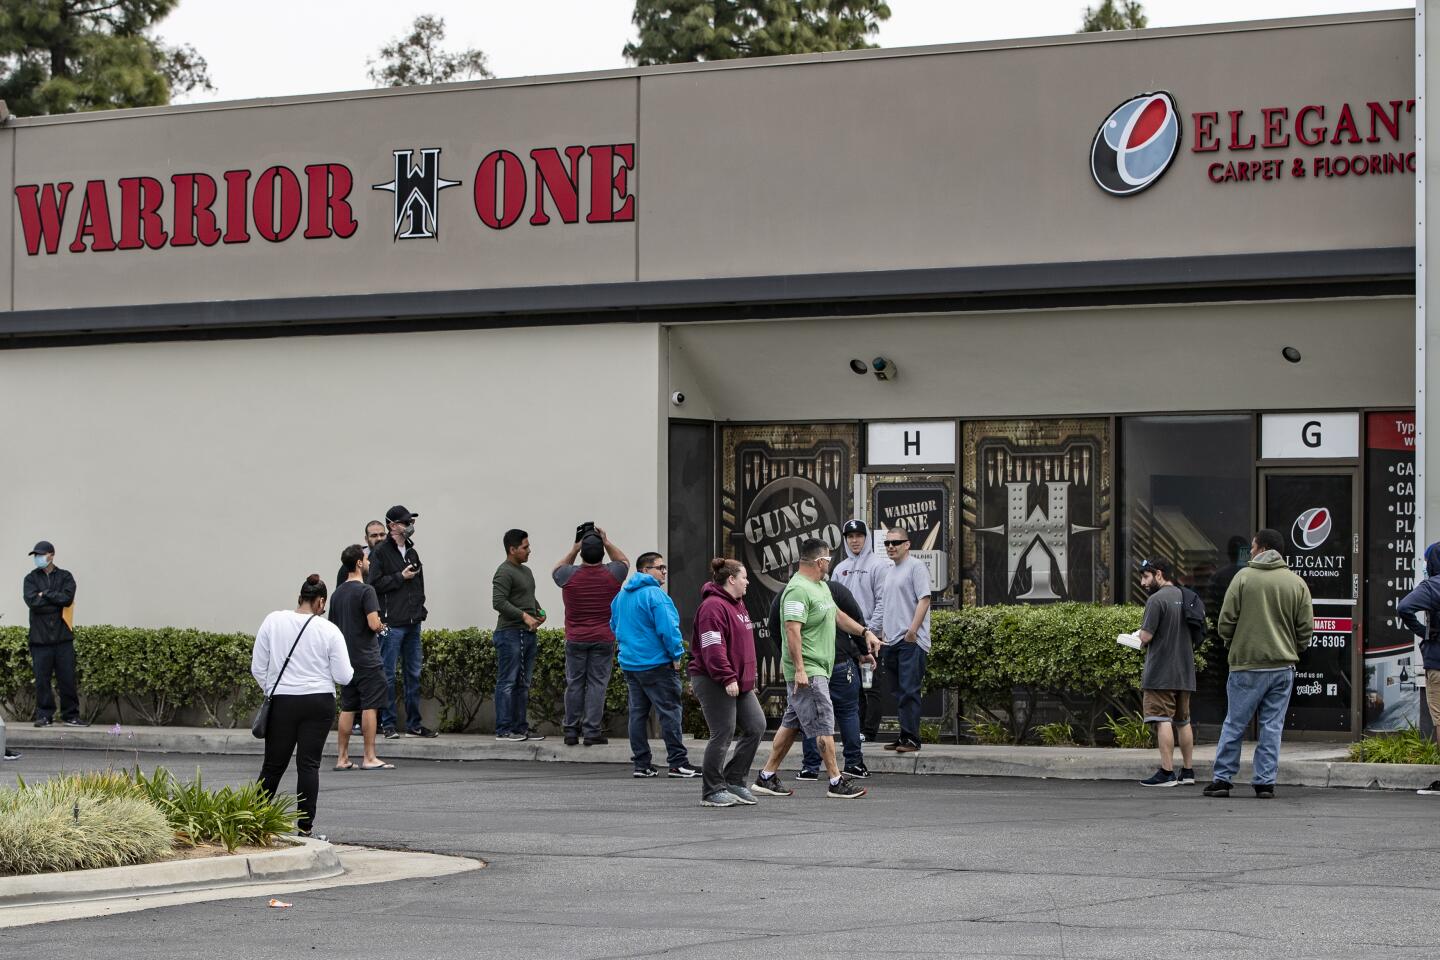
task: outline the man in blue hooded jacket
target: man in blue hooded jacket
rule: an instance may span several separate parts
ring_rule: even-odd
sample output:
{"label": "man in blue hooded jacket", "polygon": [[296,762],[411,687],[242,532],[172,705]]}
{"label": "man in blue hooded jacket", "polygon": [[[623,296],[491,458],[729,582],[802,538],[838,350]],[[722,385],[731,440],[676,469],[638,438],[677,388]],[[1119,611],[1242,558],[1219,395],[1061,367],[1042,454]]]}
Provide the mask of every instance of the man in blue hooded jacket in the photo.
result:
{"label": "man in blue hooded jacket", "polygon": [[[1419,644],[1425,672],[1427,703],[1437,739],[1440,739],[1440,541],[1427,546],[1424,556],[1427,577],[1398,603],[1397,612],[1406,626],[1421,639]],[[1422,795],[1440,795],[1440,781],[1435,781],[1417,792]],[[1428,627],[1415,616],[1420,612],[1427,613]]]}
{"label": "man in blue hooded jacket", "polygon": [[657,777],[647,735],[648,719],[652,706],[658,716],[667,751],[668,777],[693,778],[700,772],[690,766],[681,727],[681,669],[684,650],[678,610],[663,589],[668,568],[662,555],[650,551],[637,558],[636,569],[612,602],[610,626],[617,642],[619,663],[625,675],[629,694],[629,737],[632,749],[633,777],[642,778]]}

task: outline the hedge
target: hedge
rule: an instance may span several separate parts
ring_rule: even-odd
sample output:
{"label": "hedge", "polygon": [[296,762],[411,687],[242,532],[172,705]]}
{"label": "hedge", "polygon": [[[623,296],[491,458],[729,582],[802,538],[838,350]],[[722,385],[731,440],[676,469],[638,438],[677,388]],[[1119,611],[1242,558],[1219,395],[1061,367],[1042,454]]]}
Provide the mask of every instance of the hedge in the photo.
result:
{"label": "hedge", "polygon": [[[1042,698],[1058,701],[1091,739],[1103,716],[1133,709],[1143,657],[1115,643],[1115,635],[1139,628],[1141,607],[1069,603],[1041,606],[994,606],[934,612],[925,688],[954,690],[965,716],[984,714],[1005,721],[1017,742],[1028,735],[1034,704]],[[252,636],[172,628],[148,629],[82,625],[75,632],[83,711],[92,719],[109,706],[121,719],[154,724],[171,723],[181,708],[198,708],[205,724],[231,727],[247,722],[261,694],[249,674]],[[467,628],[425,630],[421,694],[439,704],[438,728],[449,733],[471,728],[485,702],[493,697],[496,663],[490,630]],[[559,725],[563,714],[564,640],[561,630],[541,630],[530,701],[532,720]],[[27,718],[33,714],[33,684],[25,628],[0,628],[0,706],[12,717]],[[622,671],[614,669],[606,697],[606,714],[624,714],[628,697]],[[686,730],[703,733],[705,723],[686,683]]]}

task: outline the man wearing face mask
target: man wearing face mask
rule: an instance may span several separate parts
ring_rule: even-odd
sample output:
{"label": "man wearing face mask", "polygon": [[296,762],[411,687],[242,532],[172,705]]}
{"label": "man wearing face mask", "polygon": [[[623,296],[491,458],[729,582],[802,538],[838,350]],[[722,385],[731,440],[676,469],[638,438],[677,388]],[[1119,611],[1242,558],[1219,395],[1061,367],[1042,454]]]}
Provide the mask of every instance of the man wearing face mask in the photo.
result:
{"label": "man wearing face mask", "polygon": [[24,578],[23,597],[29,612],[29,645],[36,687],[36,728],[52,725],[56,707],[52,691],[52,675],[58,687],[61,713],[64,723],[69,726],[88,726],[80,717],[75,667],[74,635],[63,612],[74,603],[76,585],[73,576],[54,564],[55,547],[49,541],[39,541],[30,553],[35,567]]}
{"label": "man wearing face mask", "polygon": [[381,635],[381,653],[387,681],[387,706],[380,711],[379,722],[385,739],[398,739],[394,685],[399,659],[404,661],[404,700],[408,735],[429,738],[437,737],[438,733],[421,723],[419,684],[422,664],[421,625],[426,618],[424,578],[421,562],[412,540],[418,515],[397,504],[386,512],[387,537],[371,547],[367,582],[374,588],[380,600],[382,621],[387,628]]}

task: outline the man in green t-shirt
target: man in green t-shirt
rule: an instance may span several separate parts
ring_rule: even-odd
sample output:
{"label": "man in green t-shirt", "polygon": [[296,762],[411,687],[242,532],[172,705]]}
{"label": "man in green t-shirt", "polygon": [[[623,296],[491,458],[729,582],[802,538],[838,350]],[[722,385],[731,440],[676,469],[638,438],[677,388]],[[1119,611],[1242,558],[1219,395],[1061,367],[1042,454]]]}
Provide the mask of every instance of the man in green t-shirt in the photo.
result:
{"label": "man in green t-shirt", "polygon": [[775,774],[799,732],[815,738],[829,777],[828,797],[846,799],[863,797],[867,791],[841,772],[836,760],[834,741],[834,712],[827,685],[834,666],[836,625],[854,635],[862,635],[873,650],[880,642],[871,632],[836,607],[824,582],[832,556],[824,540],[808,539],[801,543],[798,570],[782,593],[780,608],[785,634],[782,640],[782,668],[787,684],[787,707],[773,742],[769,757],[751,790],[774,796],[789,796],[794,792],[783,785]]}

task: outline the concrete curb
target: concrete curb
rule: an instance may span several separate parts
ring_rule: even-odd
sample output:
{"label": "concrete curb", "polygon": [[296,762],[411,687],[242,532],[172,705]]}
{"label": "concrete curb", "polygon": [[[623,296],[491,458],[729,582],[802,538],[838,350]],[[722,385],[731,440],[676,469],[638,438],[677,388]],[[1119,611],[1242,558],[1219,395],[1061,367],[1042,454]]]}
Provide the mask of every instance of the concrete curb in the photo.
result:
{"label": "concrete curb", "polygon": [[[898,755],[867,743],[866,763],[874,773],[1125,781],[1144,779],[1157,768],[1155,750],[1081,747],[1003,746],[932,744],[913,754]],[[259,757],[264,746],[245,729],[127,727],[118,736],[106,728],[28,727],[9,727],[10,743],[19,748],[103,751],[119,766],[134,763],[134,755],[178,753]],[[607,744],[590,747],[564,745],[561,737],[519,742],[494,741],[490,735],[452,734],[430,739],[405,737],[380,741],[378,751],[386,760],[511,761],[631,764],[629,742],[617,737]],[[1440,766],[1344,763],[1346,744],[1298,742],[1284,744],[1277,782],[1283,785],[1385,789],[1418,789],[1440,778]],[[1212,779],[1214,744],[1196,748],[1196,779]],[[1249,783],[1253,744],[1246,744],[1236,783]],[[707,741],[686,739],[693,763],[698,761]],[[664,762],[664,744],[651,742],[656,762]],[[768,755],[768,744],[762,744],[756,763],[763,763]],[[336,754],[333,733],[325,748],[327,757]],[[787,766],[800,760],[797,746],[787,758]],[[358,738],[351,738],[352,761],[358,757]],[[355,772],[356,776],[385,776],[384,772]]]}
{"label": "concrete curb", "polygon": [[85,901],[221,887],[260,882],[304,881],[335,877],[344,871],[333,845],[317,839],[287,838],[296,844],[288,848],[252,854],[240,854],[193,860],[180,860],[132,866],[0,878],[0,909],[53,903]]}

